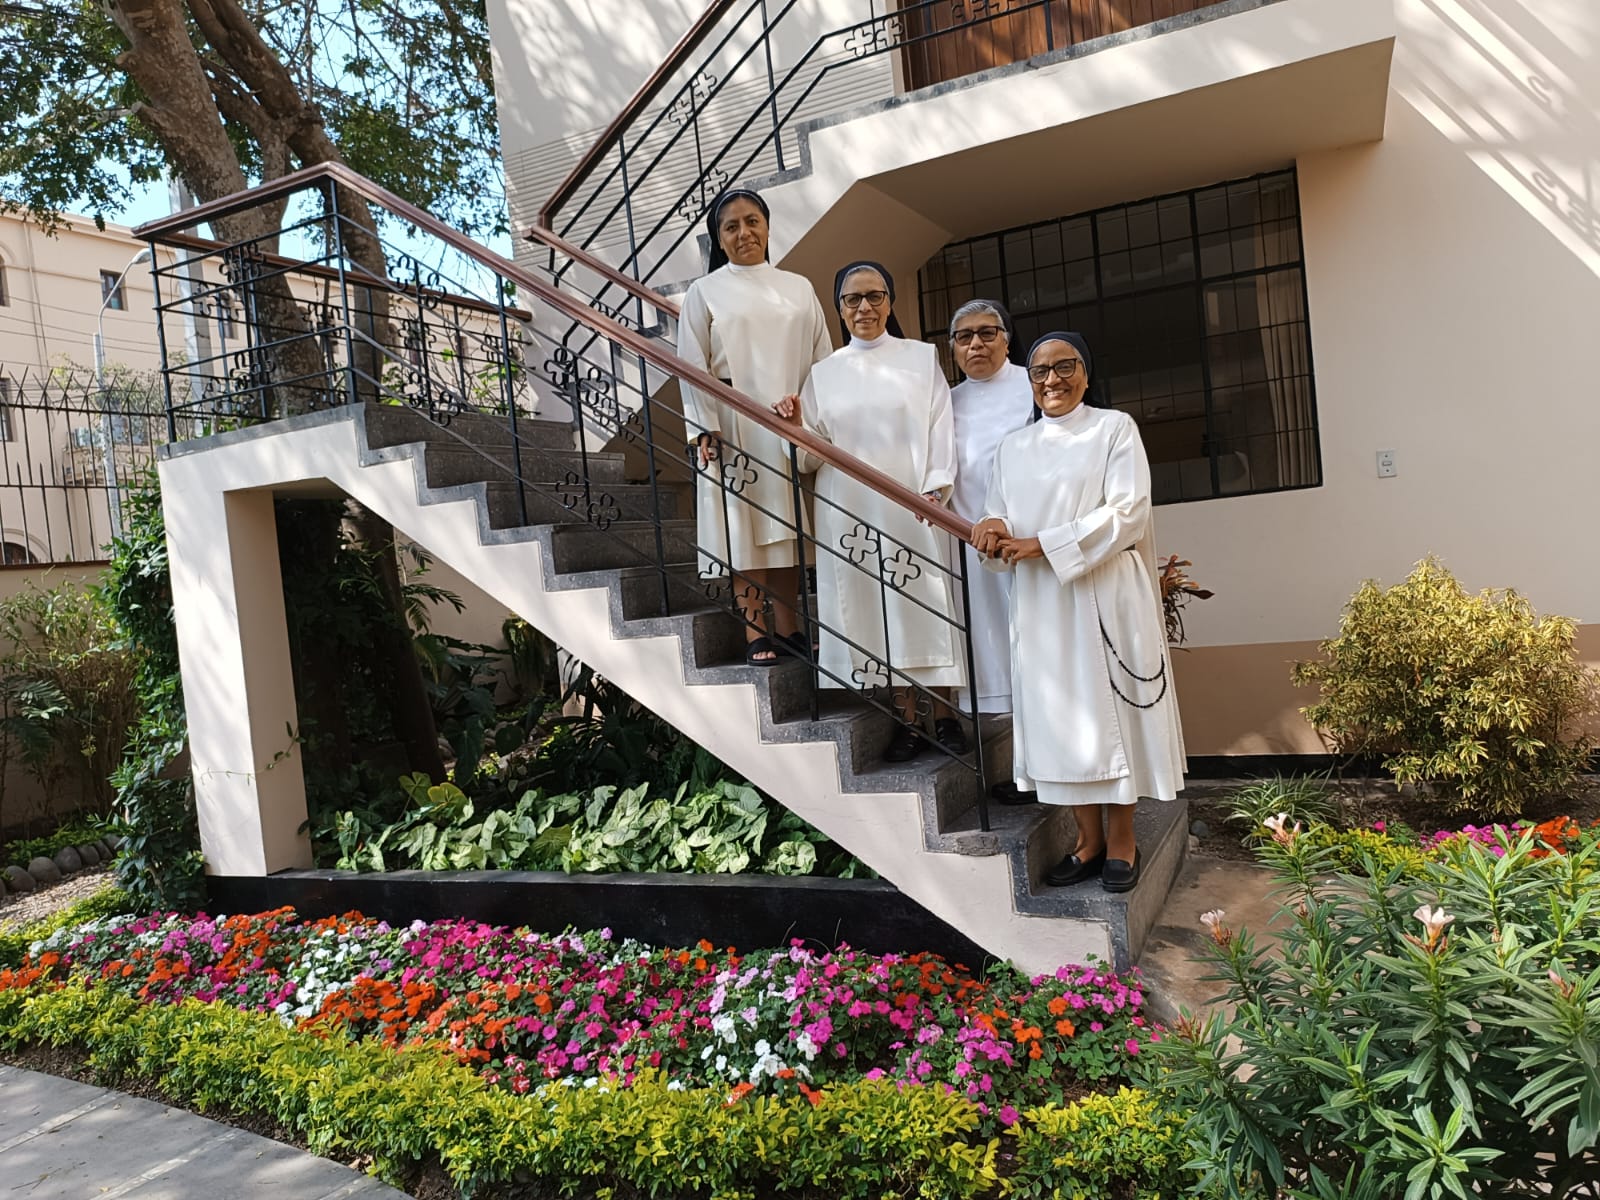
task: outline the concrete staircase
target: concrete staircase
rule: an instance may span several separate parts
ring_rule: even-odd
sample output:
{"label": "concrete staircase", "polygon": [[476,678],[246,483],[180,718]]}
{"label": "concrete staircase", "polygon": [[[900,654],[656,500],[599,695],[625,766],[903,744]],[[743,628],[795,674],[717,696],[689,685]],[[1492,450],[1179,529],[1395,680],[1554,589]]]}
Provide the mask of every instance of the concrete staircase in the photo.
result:
{"label": "concrete staircase", "polygon": [[[1046,807],[990,807],[992,829],[978,828],[978,779],[970,768],[932,750],[900,766],[882,761],[894,722],[849,692],[824,688],[813,719],[811,668],[796,660],[766,669],[743,664],[743,630],[727,609],[725,588],[696,577],[691,493],[683,482],[627,482],[621,454],[575,452],[569,424],[539,420],[519,422],[524,487],[508,475],[513,453],[510,433],[498,418],[458,414],[444,426],[403,407],[353,405],[168,447],[161,473],[170,536],[184,539],[184,505],[247,490],[342,493],[356,498],[864,860],[918,902],[996,955],[1038,972],[1093,955],[1125,966],[1135,960],[1186,854],[1186,804],[1149,805],[1138,815],[1145,879],[1133,894],[1110,897],[1097,886],[1045,888],[1042,876],[1073,844],[1071,813]],[[296,818],[292,792],[270,800],[258,787],[262,778],[281,791],[284,763],[276,759],[251,790],[207,757],[207,747],[227,744],[230,719],[260,731],[277,718],[266,701],[253,700],[248,714],[190,706],[198,797],[216,825],[207,845],[227,846],[230,822],[260,830]],[[207,852],[214,872],[255,875],[309,864],[309,850],[281,835],[288,850],[256,859]],[[186,650],[205,615],[185,605],[178,575],[207,567],[174,560],[186,690],[206,687]],[[983,727],[992,780],[1009,777],[1010,722],[1000,719]],[[238,529],[209,535],[236,562]],[[664,577],[673,615],[659,616]],[[666,517],[658,529],[650,517],[658,504]],[[254,751],[257,772],[270,745]],[[655,566],[659,535],[664,567]]]}

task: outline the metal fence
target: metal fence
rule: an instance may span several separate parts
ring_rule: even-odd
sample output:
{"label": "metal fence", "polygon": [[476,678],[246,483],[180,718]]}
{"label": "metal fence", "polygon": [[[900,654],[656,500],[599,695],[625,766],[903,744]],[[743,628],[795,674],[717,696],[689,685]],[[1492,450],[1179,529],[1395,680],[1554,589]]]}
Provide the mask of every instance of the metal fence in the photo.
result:
{"label": "metal fence", "polygon": [[160,377],[114,369],[99,379],[87,368],[41,369],[0,365],[0,555],[5,565],[95,562],[105,558],[110,541],[121,529],[126,497],[153,466],[158,446],[168,440],[166,405]]}

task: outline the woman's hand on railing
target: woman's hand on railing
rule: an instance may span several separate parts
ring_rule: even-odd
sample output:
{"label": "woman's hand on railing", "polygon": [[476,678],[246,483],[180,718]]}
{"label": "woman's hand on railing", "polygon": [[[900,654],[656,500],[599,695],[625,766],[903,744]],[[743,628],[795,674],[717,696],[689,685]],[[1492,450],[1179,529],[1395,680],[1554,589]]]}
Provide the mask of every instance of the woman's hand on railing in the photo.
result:
{"label": "woman's hand on railing", "polygon": [[779,417],[797,426],[802,423],[802,412],[800,398],[797,394],[787,395],[771,406],[771,410]]}
{"label": "woman's hand on railing", "polygon": [[711,431],[698,435],[693,444],[697,452],[699,465],[702,469],[719,459],[720,432]]}
{"label": "woman's hand on railing", "polygon": [[991,517],[980,522],[973,527],[972,544],[977,553],[992,557],[997,556],[1001,543],[1010,539],[1010,531],[1005,521],[996,517]]}

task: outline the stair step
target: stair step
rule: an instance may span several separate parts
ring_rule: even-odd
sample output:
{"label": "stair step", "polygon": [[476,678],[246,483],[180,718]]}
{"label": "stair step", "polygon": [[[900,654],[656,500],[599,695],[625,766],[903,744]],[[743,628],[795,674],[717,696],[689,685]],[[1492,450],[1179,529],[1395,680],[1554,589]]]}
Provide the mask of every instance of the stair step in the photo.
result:
{"label": "stair step", "polygon": [[[369,450],[417,442],[436,442],[481,447],[510,446],[512,441],[508,418],[502,415],[472,412],[449,414],[448,419],[432,420],[423,412],[406,406],[370,404],[365,413],[366,439]],[[518,443],[524,447],[569,450],[575,449],[573,430],[567,422],[543,420],[519,415],[517,426]]]}
{"label": "stair step", "polygon": [[[488,480],[509,480],[513,458],[510,445],[475,447],[439,440],[429,441],[423,460],[425,481],[430,487],[441,487]],[[594,483],[619,484],[624,482],[622,454],[591,452],[586,457],[577,450],[529,448],[524,446],[519,457],[521,478],[531,483],[552,485],[570,478],[577,480],[587,477]]]}
{"label": "stair step", "polygon": [[[674,521],[691,506],[681,485],[617,484],[592,484],[586,497],[582,484],[520,485],[508,479],[486,481],[490,529],[505,529],[523,525],[556,524],[581,521],[597,528],[601,522],[649,522],[658,511],[666,521]],[[526,517],[524,521],[519,494],[526,497]],[[656,558],[652,544],[649,559]]]}
{"label": "stair step", "polygon": [[[552,566],[557,574],[593,571],[624,567],[652,566],[657,559],[657,523],[641,520],[617,520],[604,530],[587,523],[558,524],[551,530]],[[659,526],[666,562],[689,562],[696,558],[695,522],[687,519],[662,521]]]}

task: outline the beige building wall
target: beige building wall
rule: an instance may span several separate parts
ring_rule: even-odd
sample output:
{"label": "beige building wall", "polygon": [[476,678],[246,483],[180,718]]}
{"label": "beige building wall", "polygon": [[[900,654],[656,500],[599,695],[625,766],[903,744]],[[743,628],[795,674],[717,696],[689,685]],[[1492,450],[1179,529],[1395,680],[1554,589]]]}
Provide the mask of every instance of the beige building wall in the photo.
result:
{"label": "beige building wall", "polygon": [[[1600,223],[1592,199],[1600,168],[1600,6],[1503,0],[1466,4],[1401,0],[1386,136],[1375,144],[1303,157],[1298,161],[1324,481],[1316,490],[1165,506],[1156,513],[1159,547],[1195,561],[1193,574],[1218,595],[1187,610],[1194,653],[1179,656],[1177,674],[1191,753],[1279,753],[1321,749],[1295,710],[1312,698],[1289,687],[1287,664],[1335,632],[1341,605],[1366,577],[1395,583],[1425,554],[1439,554],[1469,588],[1515,586],[1542,611],[1568,615],[1585,625],[1579,644],[1585,660],[1600,666],[1600,562],[1588,549],[1600,496],[1594,453],[1600,444],[1600,341],[1593,332],[1600,301]],[[1375,455],[1380,448],[1395,451],[1398,476],[1378,478]]]}

